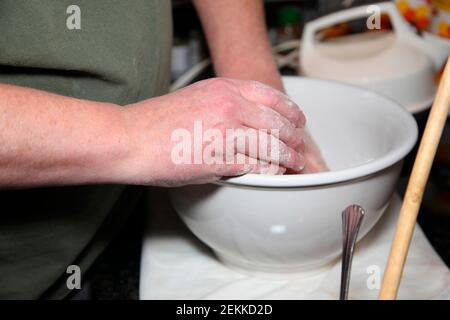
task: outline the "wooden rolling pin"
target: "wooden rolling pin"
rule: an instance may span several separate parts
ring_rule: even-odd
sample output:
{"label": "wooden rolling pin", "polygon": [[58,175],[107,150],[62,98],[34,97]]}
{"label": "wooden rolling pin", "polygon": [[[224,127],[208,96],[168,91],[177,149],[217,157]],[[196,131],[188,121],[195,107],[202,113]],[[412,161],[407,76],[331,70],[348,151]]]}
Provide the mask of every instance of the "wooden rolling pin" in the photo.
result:
{"label": "wooden rolling pin", "polygon": [[401,278],[419,210],[422,200],[424,191],[445,123],[447,119],[450,105],[450,55],[443,73],[435,99],[429,115],[412,171],[404,198],[390,254],[385,271],[381,289],[378,299],[389,300],[396,299]]}

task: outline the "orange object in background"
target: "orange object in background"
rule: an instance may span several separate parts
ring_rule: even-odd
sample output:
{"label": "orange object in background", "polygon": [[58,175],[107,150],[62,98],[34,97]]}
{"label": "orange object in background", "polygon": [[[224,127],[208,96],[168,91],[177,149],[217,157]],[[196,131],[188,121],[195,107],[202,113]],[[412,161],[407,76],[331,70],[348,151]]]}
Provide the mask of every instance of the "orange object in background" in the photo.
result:
{"label": "orange object in background", "polygon": [[444,37],[450,38],[450,25],[445,21],[440,21],[438,24],[438,35]]}
{"label": "orange object in background", "polygon": [[385,31],[392,30],[392,27],[389,16],[388,14],[382,13],[381,16],[381,31]]}
{"label": "orange object in background", "polygon": [[325,40],[334,38],[351,34],[352,33],[352,29],[350,27],[348,23],[345,22],[343,23],[326,28],[325,29],[321,31],[321,34],[322,40]]}
{"label": "orange object in background", "polygon": [[441,69],[437,72],[435,74],[433,78],[434,81],[436,85],[438,85],[440,81],[443,74],[444,69],[446,65],[447,64],[444,64]]}
{"label": "orange object in background", "polygon": [[434,11],[432,6],[431,1],[419,0],[397,0],[396,3],[398,10],[400,11],[407,21],[414,25],[417,29],[422,30],[429,30]]}
{"label": "orange object in background", "polygon": [[[347,21],[333,26],[325,28],[321,32],[321,40],[326,40],[335,38],[352,34],[356,33],[355,32]],[[382,13],[380,21],[380,29],[369,29],[365,28],[362,32],[374,32],[387,31],[392,30],[390,19],[388,14]]]}
{"label": "orange object in background", "polygon": [[450,38],[450,0],[432,0],[431,2],[433,6],[436,10],[436,13],[433,20],[430,31],[442,37]]}
{"label": "orange object in background", "polygon": [[396,0],[396,4],[398,9],[409,23],[415,26],[419,31],[427,31],[445,38],[450,38],[450,0]]}

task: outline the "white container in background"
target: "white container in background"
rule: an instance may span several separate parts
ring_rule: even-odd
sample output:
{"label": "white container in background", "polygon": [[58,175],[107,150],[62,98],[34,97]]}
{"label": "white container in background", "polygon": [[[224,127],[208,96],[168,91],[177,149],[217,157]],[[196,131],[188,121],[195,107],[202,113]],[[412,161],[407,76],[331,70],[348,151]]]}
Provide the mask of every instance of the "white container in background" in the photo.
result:
{"label": "white container in background", "polygon": [[318,43],[315,38],[317,32],[327,27],[347,21],[368,17],[370,13],[369,6],[363,6],[337,12],[320,18],[306,24],[303,35],[300,56],[301,74],[310,77],[342,81],[364,87],[386,96],[396,101],[413,113],[423,111],[431,106],[436,89],[433,77],[436,71],[435,64],[431,52],[424,47],[423,41],[415,32],[413,27],[407,24],[397,10],[393,1],[375,4],[380,8],[382,13],[387,13],[394,28],[394,32],[376,32],[346,36],[332,41]]}

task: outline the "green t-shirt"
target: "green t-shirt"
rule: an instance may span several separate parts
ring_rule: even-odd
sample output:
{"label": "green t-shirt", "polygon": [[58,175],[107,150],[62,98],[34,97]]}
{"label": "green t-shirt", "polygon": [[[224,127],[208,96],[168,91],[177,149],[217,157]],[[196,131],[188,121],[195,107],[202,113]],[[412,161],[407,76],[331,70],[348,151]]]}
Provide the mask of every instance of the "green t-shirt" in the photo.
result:
{"label": "green t-shirt", "polygon": [[[171,9],[169,0],[0,0],[0,82],[41,89],[63,95],[92,100],[110,102],[123,105],[165,93],[168,88],[171,38]],[[16,298],[23,299],[44,297],[61,298],[69,292],[65,284],[67,279],[66,268],[73,263],[79,265],[83,273],[110,240],[134,206],[142,189],[129,187],[96,185],[71,187],[0,191],[0,298]],[[78,6],[79,10],[73,10],[72,4]]]}

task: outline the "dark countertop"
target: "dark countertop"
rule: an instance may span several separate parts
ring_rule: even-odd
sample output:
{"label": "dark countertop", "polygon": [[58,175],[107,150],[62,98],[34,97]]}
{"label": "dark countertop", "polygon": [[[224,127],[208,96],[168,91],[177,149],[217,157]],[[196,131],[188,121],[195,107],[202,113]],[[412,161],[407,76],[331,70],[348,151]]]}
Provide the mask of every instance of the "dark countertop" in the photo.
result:
{"label": "dark countertop", "polygon": [[139,286],[140,260],[143,237],[143,216],[144,210],[136,210],[125,225],[123,229],[100,256],[90,269],[86,273],[83,277],[82,282],[82,289],[69,298],[77,300],[137,300],[139,297]]}

